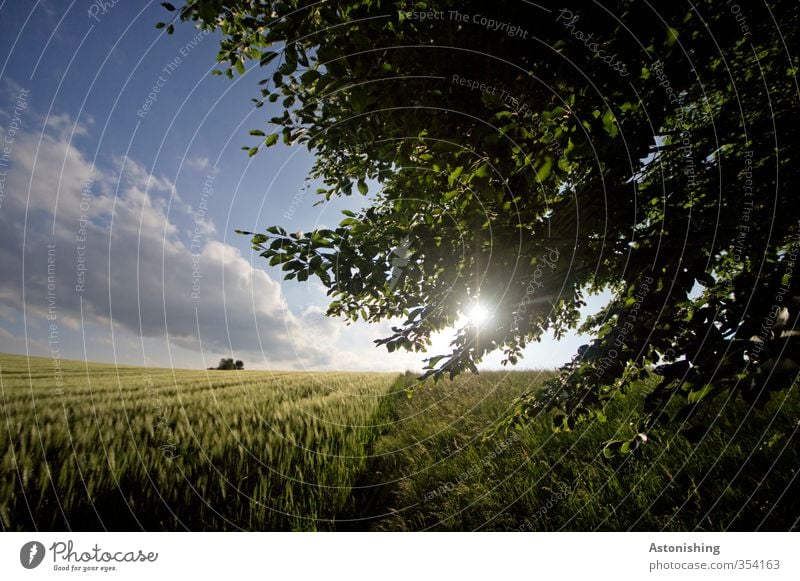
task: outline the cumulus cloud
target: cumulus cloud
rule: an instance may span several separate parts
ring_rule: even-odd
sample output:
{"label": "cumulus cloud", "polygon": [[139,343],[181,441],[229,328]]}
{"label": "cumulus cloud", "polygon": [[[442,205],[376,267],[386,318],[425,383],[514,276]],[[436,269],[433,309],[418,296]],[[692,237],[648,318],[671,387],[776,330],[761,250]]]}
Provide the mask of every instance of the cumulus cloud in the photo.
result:
{"label": "cumulus cloud", "polygon": [[[308,309],[297,317],[287,305],[278,283],[262,270],[253,267],[237,248],[213,239],[213,223],[180,201],[176,185],[165,177],[153,175],[139,162],[129,158],[115,158],[110,167],[99,169],[70,141],[74,134],[86,134],[87,130],[64,115],[49,117],[42,134],[19,134],[14,147],[14,159],[6,180],[6,201],[0,213],[0,296],[4,305],[46,322],[52,316],[59,324],[75,327],[82,318],[86,322],[126,331],[138,337],[162,337],[171,344],[203,354],[210,360],[222,353],[248,354],[275,367],[335,367],[334,349],[318,341],[320,332],[332,337],[337,333],[335,323],[320,316],[322,310]],[[11,346],[8,330],[0,334],[1,344]],[[202,157],[191,162],[201,164]]]}
{"label": "cumulus cloud", "polygon": [[[58,136],[59,140],[68,139],[70,134],[82,136],[88,135],[88,128],[86,124],[77,122],[71,118],[67,113],[62,114],[52,114],[48,116],[45,122],[46,127]],[[90,125],[91,123],[91,117],[86,117]]]}

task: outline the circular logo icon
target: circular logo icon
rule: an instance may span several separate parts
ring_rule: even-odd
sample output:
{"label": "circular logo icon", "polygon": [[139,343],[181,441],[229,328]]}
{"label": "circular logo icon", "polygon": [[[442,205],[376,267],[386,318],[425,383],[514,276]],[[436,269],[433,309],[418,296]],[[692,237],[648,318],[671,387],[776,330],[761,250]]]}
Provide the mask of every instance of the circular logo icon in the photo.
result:
{"label": "circular logo icon", "polygon": [[23,567],[27,569],[33,569],[40,565],[45,556],[45,548],[42,543],[35,541],[24,543],[20,551],[20,561]]}

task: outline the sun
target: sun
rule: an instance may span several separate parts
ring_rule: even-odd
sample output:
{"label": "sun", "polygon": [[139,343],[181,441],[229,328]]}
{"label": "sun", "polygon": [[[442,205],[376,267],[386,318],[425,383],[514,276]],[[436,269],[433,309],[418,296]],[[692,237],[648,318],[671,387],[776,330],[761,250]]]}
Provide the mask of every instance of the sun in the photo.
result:
{"label": "sun", "polygon": [[477,326],[486,321],[490,316],[490,312],[485,306],[480,303],[475,303],[469,307],[466,312],[466,316],[469,323]]}

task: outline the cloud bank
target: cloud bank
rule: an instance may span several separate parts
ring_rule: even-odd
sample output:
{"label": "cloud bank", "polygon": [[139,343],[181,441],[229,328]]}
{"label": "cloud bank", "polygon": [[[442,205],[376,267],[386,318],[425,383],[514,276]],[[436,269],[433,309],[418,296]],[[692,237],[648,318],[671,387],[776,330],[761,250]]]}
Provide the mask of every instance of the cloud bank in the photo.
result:
{"label": "cloud bank", "polygon": [[[215,239],[216,229],[205,207],[214,194],[214,173],[207,174],[197,208],[185,203],[171,180],[152,174],[135,159],[118,157],[106,168],[99,168],[75,146],[74,139],[87,135],[89,128],[61,115],[49,117],[41,134],[17,132],[14,139],[12,164],[6,176],[4,204],[0,208],[0,297],[4,306],[25,314],[29,321],[42,321],[75,330],[83,323],[131,333],[137,337],[163,337],[168,344],[205,354],[209,361],[223,353],[249,354],[270,367],[323,368],[334,366],[337,351],[320,337],[337,337],[336,322],[325,320],[315,307],[295,316],[282,294],[280,285],[265,272],[252,266],[238,248]],[[192,169],[207,170],[206,160],[193,160]],[[7,330],[0,341],[11,344]]]}

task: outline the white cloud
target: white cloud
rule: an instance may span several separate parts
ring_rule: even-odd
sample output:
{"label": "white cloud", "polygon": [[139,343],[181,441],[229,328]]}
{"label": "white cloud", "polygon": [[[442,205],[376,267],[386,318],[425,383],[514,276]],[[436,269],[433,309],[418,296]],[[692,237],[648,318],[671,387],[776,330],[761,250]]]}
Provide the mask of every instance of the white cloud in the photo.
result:
{"label": "white cloud", "polygon": [[197,156],[185,159],[185,165],[191,169],[196,170],[204,170],[208,168],[210,164],[210,160],[206,157]]}
{"label": "white cloud", "polygon": [[[6,192],[14,192],[13,202],[4,206],[0,218],[0,266],[5,274],[0,281],[0,293],[6,306],[44,321],[49,311],[57,314],[59,324],[76,329],[82,298],[84,321],[108,328],[110,320],[134,337],[162,337],[173,345],[199,354],[201,343],[206,357],[212,359],[222,353],[251,354],[261,360],[261,352],[273,367],[324,367],[335,363],[334,350],[319,340],[320,324],[312,310],[297,318],[286,303],[279,284],[262,270],[253,268],[237,248],[206,237],[201,249],[192,248],[182,223],[195,223],[189,205],[167,203],[180,198],[170,179],[150,174],[142,164],[132,159],[115,158],[112,170],[93,170],[91,162],[68,140],[72,123],[67,116],[56,116],[47,122],[44,136],[21,135],[14,149],[14,165],[9,171]],[[212,221],[201,225],[206,236],[214,232]],[[0,335],[0,344],[12,346],[7,331]],[[333,325],[325,325],[325,333],[333,332]],[[86,188],[89,177],[95,176],[90,188]],[[30,204],[25,198],[30,184]]]}
{"label": "white cloud", "polygon": [[[45,122],[47,128],[57,135],[60,140],[68,140],[71,134],[81,136],[88,135],[88,129],[86,125],[72,120],[68,114],[52,114],[48,116]],[[87,117],[87,122],[91,124],[91,117]]]}

